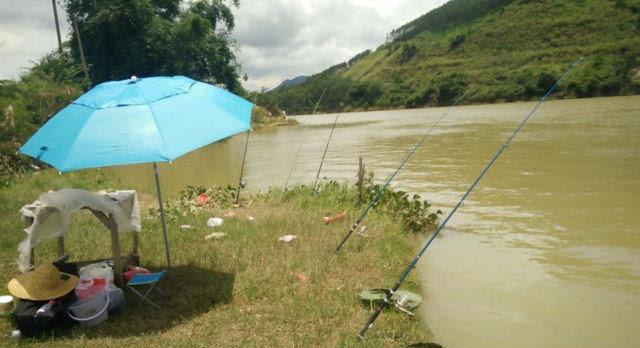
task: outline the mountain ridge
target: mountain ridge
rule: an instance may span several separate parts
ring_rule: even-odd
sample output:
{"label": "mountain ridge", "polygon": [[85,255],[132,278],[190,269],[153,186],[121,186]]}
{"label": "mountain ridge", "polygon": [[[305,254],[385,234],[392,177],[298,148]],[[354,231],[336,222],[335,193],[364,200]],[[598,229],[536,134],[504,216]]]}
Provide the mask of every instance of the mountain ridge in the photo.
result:
{"label": "mountain ridge", "polygon": [[585,61],[557,92],[556,97],[561,98],[640,94],[640,62],[640,1],[636,0],[501,0],[453,0],[392,31],[387,41],[376,49],[362,52],[346,62],[337,64],[309,77],[304,83],[268,94],[276,104],[290,114],[302,114],[311,112],[321,93],[328,89],[318,110],[324,112],[382,109],[447,105],[458,95],[468,89],[474,91],[465,99],[465,103],[486,103],[536,99],[540,97],[566,67],[580,56],[585,56]]}

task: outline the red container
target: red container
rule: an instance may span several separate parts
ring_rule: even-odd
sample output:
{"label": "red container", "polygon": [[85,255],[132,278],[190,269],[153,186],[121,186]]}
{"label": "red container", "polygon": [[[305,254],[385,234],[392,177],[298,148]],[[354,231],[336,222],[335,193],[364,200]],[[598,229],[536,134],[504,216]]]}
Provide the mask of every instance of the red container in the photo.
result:
{"label": "red container", "polygon": [[107,286],[107,280],[104,278],[81,278],[79,282],[75,288],[75,294],[79,300],[91,299],[95,297],[104,290]]}
{"label": "red container", "polygon": [[152,273],[148,270],[144,268],[135,266],[129,266],[127,271],[125,272],[124,273],[125,282],[127,282],[131,280],[136,274],[148,274]]}

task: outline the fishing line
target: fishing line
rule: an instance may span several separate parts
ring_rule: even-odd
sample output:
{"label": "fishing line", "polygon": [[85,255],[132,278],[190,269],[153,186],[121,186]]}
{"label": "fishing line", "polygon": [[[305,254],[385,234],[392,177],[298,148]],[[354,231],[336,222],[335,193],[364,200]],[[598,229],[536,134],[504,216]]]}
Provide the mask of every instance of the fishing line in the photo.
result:
{"label": "fishing line", "polygon": [[328,148],[337,123],[340,113],[337,113],[326,145],[320,164],[315,180],[313,186],[313,191],[315,192],[318,179],[320,175],[325,157],[327,153]]}
{"label": "fishing line", "polygon": [[[411,157],[424,142],[431,133],[446,116],[449,112],[445,112],[430,128],[408,154],[404,160],[392,175],[387,180],[382,188],[378,191],[365,209],[354,223],[338,245],[335,250],[336,253],[339,253],[345,243],[367,215],[370,209],[376,204],[388,187],[391,182],[396,176]],[[465,93],[456,99],[452,106],[454,107],[470,92],[466,91]]]}
{"label": "fishing line", "polygon": [[236,196],[236,200],[235,204],[238,205],[240,200],[240,195],[241,189],[245,187],[246,183],[243,180],[243,176],[248,146],[251,132],[250,129],[247,133],[242,164],[240,174],[237,190]]}
{"label": "fishing line", "polygon": [[448,222],[479,182],[488,171],[527,122],[529,119],[554,91],[562,81],[584,58],[581,57],[573,63],[545,94],[536,105],[523,119],[513,132],[497,151],[458,202],[432,235],[423,245],[415,257],[403,272],[391,290],[386,295],[364,326],[357,335],[362,340],[369,328],[372,327],[375,321],[385,307],[390,303],[392,295],[398,290],[432,242],[445,227]]}
{"label": "fishing line", "polygon": [[288,185],[290,179],[295,166],[297,162],[297,160],[303,146],[305,138],[304,135],[301,138],[298,148],[293,161],[288,175],[284,185],[284,191],[286,192]]}
{"label": "fishing line", "polygon": [[[297,163],[297,159],[302,148],[304,141],[304,135],[301,140],[297,151],[292,164],[287,178],[285,182],[284,189],[285,193],[286,192],[290,178],[291,176],[296,163]],[[326,88],[325,88],[322,93],[315,105],[314,110],[313,108],[312,114],[315,114],[322,100],[328,89]],[[315,188],[315,183],[314,186]]]}

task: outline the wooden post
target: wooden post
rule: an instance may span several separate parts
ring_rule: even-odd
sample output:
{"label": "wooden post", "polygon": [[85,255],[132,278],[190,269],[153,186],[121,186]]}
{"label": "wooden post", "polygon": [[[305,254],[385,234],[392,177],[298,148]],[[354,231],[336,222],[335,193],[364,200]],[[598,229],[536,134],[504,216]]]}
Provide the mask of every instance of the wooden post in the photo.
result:
{"label": "wooden post", "polygon": [[86,61],[85,57],[82,43],[80,35],[77,24],[77,21],[74,20],[73,23],[74,29],[76,36],[77,41],[80,55],[83,69],[84,73],[85,79],[89,80],[89,75]]}
{"label": "wooden post", "polygon": [[62,236],[57,238],[57,254],[58,258],[62,258],[65,254],[64,237]]}
{"label": "wooden post", "polygon": [[63,50],[62,49],[62,45],[60,29],[58,16],[57,11],[57,9],[56,0],[52,0],[53,11],[55,22],[57,36],[58,44],[58,50],[59,54],[62,54]]}
{"label": "wooden post", "polygon": [[358,203],[359,205],[363,203],[363,197],[365,170],[365,166],[363,162],[363,158],[361,155],[359,158],[359,166],[357,176],[358,180],[356,184],[358,188]]}
{"label": "wooden post", "polygon": [[124,285],[123,274],[123,268],[120,245],[118,228],[114,218],[112,214],[109,214],[109,228],[111,233],[111,237],[113,257],[115,284],[116,286],[121,287]]}
{"label": "wooden post", "polygon": [[139,240],[140,240],[139,236],[139,232],[134,230],[133,232],[132,230],[132,238],[133,242],[132,249],[132,254],[136,256],[139,256]]}
{"label": "wooden post", "polygon": [[35,252],[34,248],[32,248],[30,249],[29,258],[29,267],[31,270],[34,266],[35,262]]}

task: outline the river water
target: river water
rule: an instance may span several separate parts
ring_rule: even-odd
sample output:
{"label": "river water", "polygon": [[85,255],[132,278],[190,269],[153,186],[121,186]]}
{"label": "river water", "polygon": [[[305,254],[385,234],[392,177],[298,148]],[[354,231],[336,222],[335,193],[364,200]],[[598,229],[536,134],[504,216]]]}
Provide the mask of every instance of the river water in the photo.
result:
{"label": "river water", "polygon": [[[421,307],[422,315],[438,342],[448,347],[640,347],[640,142],[640,96],[555,101],[545,102],[469,198],[420,262],[418,269],[425,281],[426,301]],[[368,170],[374,170],[378,181],[383,181],[395,168],[429,125],[447,111],[447,117],[397,177],[393,186],[420,194],[447,213],[523,116],[535,103],[503,104],[341,114],[320,176],[330,179],[354,181],[358,157],[363,156]],[[250,140],[245,174],[249,190],[259,190],[275,185],[283,186],[293,164],[291,183],[310,183],[314,179],[335,115],[298,116],[298,127],[281,127],[253,133]],[[189,185],[236,184],[246,137],[242,135],[194,152],[169,165],[161,166],[162,186],[170,195]],[[122,186],[132,186],[153,191],[153,178],[150,165],[109,169],[121,178]],[[294,166],[294,156],[300,145],[301,153]]]}

